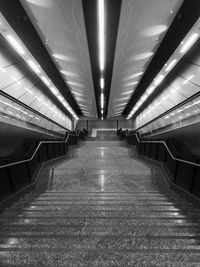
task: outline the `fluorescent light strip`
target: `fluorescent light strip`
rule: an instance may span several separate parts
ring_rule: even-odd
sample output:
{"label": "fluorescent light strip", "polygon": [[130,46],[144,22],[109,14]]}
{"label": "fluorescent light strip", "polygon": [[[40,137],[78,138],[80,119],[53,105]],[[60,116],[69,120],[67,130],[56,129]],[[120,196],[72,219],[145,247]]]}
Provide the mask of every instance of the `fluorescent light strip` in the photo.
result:
{"label": "fluorescent light strip", "polygon": [[172,61],[167,67],[165,70],[165,72],[167,72],[172,69],[172,68],[175,64],[177,61],[177,59],[176,59],[172,60]]}
{"label": "fluorescent light strip", "polygon": [[35,73],[39,74],[41,72],[39,68],[32,60],[28,60],[27,62],[28,64],[32,69]]}
{"label": "fluorescent light strip", "polygon": [[183,44],[183,46],[180,51],[180,53],[186,53],[189,49],[195,42],[198,38],[199,36],[199,34],[197,33],[193,33],[189,39],[187,40],[185,44]]}
{"label": "fluorescent light strip", "polygon": [[158,86],[163,80],[165,76],[162,74],[160,74],[155,80],[155,84]]}
{"label": "fluorescent light strip", "polygon": [[42,76],[41,78],[46,85],[49,86],[50,86],[50,83],[46,77]]}
{"label": "fluorescent light strip", "polygon": [[105,31],[105,23],[104,0],[98,0],[98,18],[99,32],[98,30],[99,38],[99,60],[100,70],[103,71],[104,71],[105,65]]}
{"label": "fluorescent light strip", "polygon": [[101,78],[100,81],[100,85],[101,89],[104,89],[105,84],[104,83],[104,78]]}
{"label": "fluorescent light strip", "polygon": [[58,90],[56,88],[52,87],[49,88],[53,94],[57,96],[58,94]]}
{"label": "fluorescent light strip", "polygon": [[7,35],[7,39],[14,49],[21,55],[25,55],[25,51],[24,50],[17,40],[11,35]]}
{"label": "fluorescent light strip", "polygon": [[101,109],[105,108],[104,107],[104,95],[105,94],[101,93]]}
{"label": "fluorescent light strip", "polygon": [[139,81],[135,81],[124,85],[123,87],[131,86],[139,83],[137,82]]}

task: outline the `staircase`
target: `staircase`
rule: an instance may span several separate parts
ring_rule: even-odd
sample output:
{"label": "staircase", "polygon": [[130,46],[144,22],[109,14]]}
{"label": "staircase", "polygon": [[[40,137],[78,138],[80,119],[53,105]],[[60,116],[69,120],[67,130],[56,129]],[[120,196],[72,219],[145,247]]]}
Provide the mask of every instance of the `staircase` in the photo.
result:
{"label": "staircase", "polygon": [[0,217],[0,266],[103,266],[136,266],[140,267],[147,266],[169,266],[186,267],[200,266],[200,236],[199,211],[169,190],[165,184],[161,170],[151,168],[130,157],[130,152],[121,142],[113,141],[86,141],[76,149],[73,150],[66,161],[43,170],[40,181],[35,191],[29,194],[6,210]]}

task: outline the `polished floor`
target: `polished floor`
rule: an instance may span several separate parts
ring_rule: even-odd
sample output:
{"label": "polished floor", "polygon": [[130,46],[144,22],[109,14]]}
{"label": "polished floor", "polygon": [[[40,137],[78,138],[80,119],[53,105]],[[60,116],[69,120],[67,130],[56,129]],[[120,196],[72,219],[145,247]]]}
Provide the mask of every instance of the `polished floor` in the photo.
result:
{"label": "polished floor", "polygon": [[171,266],[183,267],[200,266],[200,238],[199,211],[170,191],[167,187],[161,170],[152,167],[138,160],[134,150],[127,147],[122,141],[106,141],[101,139],[93,141],[85,141],[69,151],[66,160],[43,170],[36,190],[4,212],[0,217],[0,266],[92,266],[135,266],[139,267],[148,266]]}

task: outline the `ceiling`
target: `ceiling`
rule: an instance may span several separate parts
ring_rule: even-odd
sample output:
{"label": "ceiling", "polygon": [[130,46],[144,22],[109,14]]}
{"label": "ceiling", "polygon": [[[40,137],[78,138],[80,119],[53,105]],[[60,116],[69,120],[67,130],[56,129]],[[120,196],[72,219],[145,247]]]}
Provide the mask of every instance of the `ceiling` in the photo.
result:
{"label": "ceiling", "polygon": [[47,48],[57,67],[71,91],[84,115],[97,117],[94,92],[88,47],[81,1],[67,0],[29,0],[27,1],[21,1],[33,24]]}
{"label": "ceiling", "polygon": [[[105,86],[104,91],[105,97],[104,118],[111,118],[124,115],[124,111],[130,103],[132,99],[137,97],[134,93],[167,32],[184,0],[105,0],[106,5],[106,27],[105,31],[106,43],[105,47],[106,51]],[[100,92],[101,94],[98,60],[98,54],[97,1],[91,0],[20,0],[21,3],[61,76],[79,107],[83,115],[80,119],[85,118],[91,119],[101,117],[100,108]]]}
{"label": "ceiling", "polygon": [[160,44],[180,6],[183,1],[177,0],[167,0],[169,1],[161,0],[127,0],[122,2],[121,14],[116,49],[112,80],[108,114],[108,117],[112,117],[116,115],[120,115],[129,101],[130,98],[134,92],[138,84]]}

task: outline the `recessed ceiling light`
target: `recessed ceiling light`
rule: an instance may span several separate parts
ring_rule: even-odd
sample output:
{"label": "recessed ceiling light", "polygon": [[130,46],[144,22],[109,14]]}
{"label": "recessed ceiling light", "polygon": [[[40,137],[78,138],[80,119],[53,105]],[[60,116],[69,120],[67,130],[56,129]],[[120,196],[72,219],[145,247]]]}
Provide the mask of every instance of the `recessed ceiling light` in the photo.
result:
{"label": "recessed ceiling light", "polygon": [[11,35],[8,35],[7,38],[9,42],[12,46],[20,55],[24,55],[25,53],[24,49],[22,47],[18,41]]}
{"label": "recessed ceiling light", "polygon": [[62,70],[60,72],[67,76],[76,77],[80,76],[75,73],[70,71]]}
{"label": "recessed ceiling light", "polygon": [[84,88],[84,85],[82,83],[70,81],[67,81],[67,83],[73,86],[78,86],[76,87]]}
{"label": "recessed ceiling light", "polygon": [[137,82],[139,81],[135,81],[124,85],[123,87],[126,87],[131,86],[139,83]]}
{"label": "recessed ceiling light", "polygon": [[100,81],[100,85],[101,89],[104,89],[104,84],[105,86],[104,82],[104,78],[101,78]]}
{"label": "recessed ceiling light", "polygon": [[56,88],[52,87],[49,88],[53,94],[57,96],[58,94],[58,90]]}
{"label": "recessed ceiling light", "polygon": [[127,77],[128,78],[123,79],[124,81],[127,80],[135,78],[142,75],[143,73],[144,72],[139,72],[137,73],[136,73]]}
{"label": "recessed ceiling light", "polygon": [[98,0],[98,25],[99,49],[99,60],[100,70],[103,71],[105,67],[105,15],[104,4],[104,0]]}
{"label": "recessed ceiling light", "polygon": [[74,62],[74,59],[68,56],[61,54],[52,54],[53,57],[60,60]]}
{"label": "recessed ceiling light", "polygon": [[105,94],[101,93],[101,106],[102,110],[104,106],[104,95]]}
{"label": "recessed ceiling light", "polygon": [[165,75],[161,74],[155,79],[155,84],[158,85],[161,83],[164,78],[164,76]]}
{"label": "recessed ceiling light", "polygon": [[50,84],[50,83],[47,79],[46,77],[42,76],[41,78],[46,85],[49,86]]}
{"label": "recessed ceiling light", "polygon": [[151,87],[146,90],[148,91],[146,91],[149,96],[154,90],[156,88],[152,86]]}
{"label": "recessed ceiling light", "polygon": [[180,51],[180,53],[184,53],[189,50],[190,47],[194,44],[197,39],[198,39],[199,35],[198,33],[193,33],[190,37],[185,43],[185,45],[183,42],[183,45]]}
{"label": "recessed ceiling light", "polygon": [[139,54],[133,57],[132,60],[142,60],[152,56],[153,54],[153,52],[146,52]]}
{"label": "recessed ceiling light", "polygon": [[172,68],[175,64],[177,61],[177,59],[173,59],[170,64],[169,64],[165,70],[165,72],[167,72],[172,69]]}
{"label": "recessed ceiling light", "polygon": [[76,95],[83,96],[83,94],[79,92],[73,91],[71,92]]}
{"label": "recessed ceiling light", "polygon": [[125,92],[119,94],[121,95],[125,95],[133,93],[133,90],[132,90]]}
{"label": "recessed ceiling light", "polygon": [[166,31],[167,27],[166,25],[157,25],[155,26],[154,26],[147,28],[144,30],[143,30],[141,35],[145,37],[149,37],[157,35],[165,31]]}
{"label": "recessed ceiling light", "polygon": [[28,60],[27,62],[28,64],[32,69],[32,70],[38,74],[41,72],[39,68],[32,60]]}

